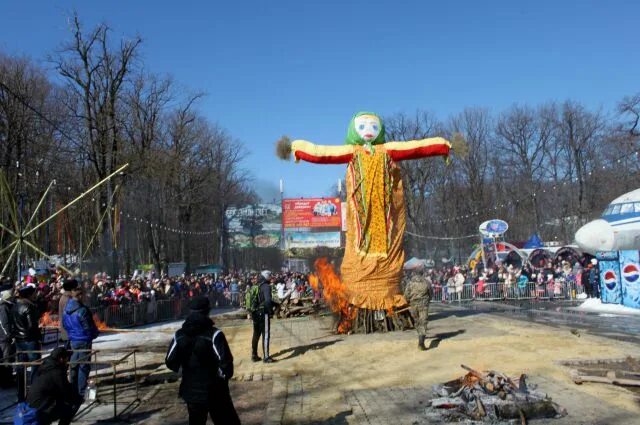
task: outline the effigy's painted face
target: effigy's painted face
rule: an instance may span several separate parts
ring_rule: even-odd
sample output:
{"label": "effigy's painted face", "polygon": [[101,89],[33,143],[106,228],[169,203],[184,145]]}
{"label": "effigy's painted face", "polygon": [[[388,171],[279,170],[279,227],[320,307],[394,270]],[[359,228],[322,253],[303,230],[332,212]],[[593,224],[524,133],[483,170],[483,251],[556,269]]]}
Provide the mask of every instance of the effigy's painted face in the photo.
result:
{"label": "effigy's painted face", "polygon": [[380,120],[378,117],[371,115],[362,115],[354,118],[355,129],[359,136],[366,142],[373,142],[377,138],[380,133],[381,129],[381,125]]}

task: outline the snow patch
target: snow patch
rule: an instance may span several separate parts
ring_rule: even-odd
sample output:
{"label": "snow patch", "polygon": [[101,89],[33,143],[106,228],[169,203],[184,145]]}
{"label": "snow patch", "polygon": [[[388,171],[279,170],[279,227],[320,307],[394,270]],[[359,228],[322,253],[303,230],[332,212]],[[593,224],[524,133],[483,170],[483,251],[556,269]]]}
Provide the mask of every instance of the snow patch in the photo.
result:
{"label": "snow patch", "polygon": [[603,313],[625,314],[640,315],[640,309],[637,309],[617,304],[603,304],[600,299],[594,298],[588,299],[577,308],[582,310]]}
{"label": "snow patch", "polygon": [[[122,332],[103,332],[93,343],[93,348],[98,349],[125,349],[147,345],[164,345],[169,346],[174,334],[182,325],[184,319],[174,321],[151,324],[127,329]],[[242,309],[226,309],[222,310],[213,310],[212,318],[215,322],[217,317],[233,316],[243,311]]]}
{"label": "snow patch", "polygon": [[93,348],[100,349],[125,349],[147,345],[161,345],[166,344],[168,347],[175,331],[181,327],[184,320],[175,320],[177,321],[164,322],[140,326],[139,327],[123,329],[123,332],[114,332],[104,331],[93,343]]}

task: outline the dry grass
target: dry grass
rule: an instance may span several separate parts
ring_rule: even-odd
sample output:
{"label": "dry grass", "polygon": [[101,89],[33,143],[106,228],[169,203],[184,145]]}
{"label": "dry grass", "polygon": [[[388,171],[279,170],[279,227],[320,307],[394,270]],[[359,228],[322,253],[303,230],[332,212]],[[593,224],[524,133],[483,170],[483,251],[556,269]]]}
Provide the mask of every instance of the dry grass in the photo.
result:
{"label": "dry grass", "polygon": [[277,141],[276,146],[276,155],[281,159],[287,161],[291,159],[291,140],[287,136],[283,136],[280,140]]}

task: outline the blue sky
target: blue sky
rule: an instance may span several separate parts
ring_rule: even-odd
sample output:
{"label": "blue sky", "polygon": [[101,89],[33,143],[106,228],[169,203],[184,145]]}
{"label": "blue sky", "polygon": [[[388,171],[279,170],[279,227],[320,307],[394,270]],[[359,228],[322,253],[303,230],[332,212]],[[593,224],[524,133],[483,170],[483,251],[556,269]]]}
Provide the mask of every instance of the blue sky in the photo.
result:
{"label": "blue sky", "polygon": [[256,185],[264,194],[266,186],[276,193],[280,177],[285,180],[285,196],[324,196],[344,173],[344,166],[283,163],[274,157],[274,142],[283,134],[327,144],[342,144],[350,116],[360,110],[371,110],[383,115],[420,109],[432,111],[444,119],[468,106],[485,106],[497,112],[513,103],[534,103],[571,98],[610,111],[621,97],[640,91],[640,56],[638,52],[638,21],[640,1],[539,1],[532,2],[496,1],[335,1],[197,1],[105,0],[99,1],[1,0],[0,49],[10,54],[26,54],[41,62],[69,36],[67,18],[75,8],[87,27],[101,21],[110,24],[116,37],[140,34],[144,40],[141,52],[148,71],[171,75],[186,88],[209,94],[199,105],[202,113],[225,128],[251,151],[244,163],[256,177]]}

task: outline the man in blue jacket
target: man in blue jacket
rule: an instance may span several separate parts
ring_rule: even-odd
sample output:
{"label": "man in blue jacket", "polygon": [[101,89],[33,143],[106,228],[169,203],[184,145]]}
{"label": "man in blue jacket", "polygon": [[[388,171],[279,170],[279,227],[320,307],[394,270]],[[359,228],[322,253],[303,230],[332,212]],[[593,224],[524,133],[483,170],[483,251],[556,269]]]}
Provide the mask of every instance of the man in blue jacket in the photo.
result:
{"label": "man in blue jacket", "polygon": [[71,298],[68,302],[65,308],[62,319],[64,328],[67,333],[71,348],[73,352],[71,359],[70,375],[72,387],[78,392],[78,396],[84,400],[87,382],[91,368],[91,364],[78,364],[74,362],[85,362],[91,359],[90,351],[92,347],[92,342],[98,335],[98,330],[94,322],[91,311],[81,301],[83,293],[82,285],[79,285],[71,291]]}

